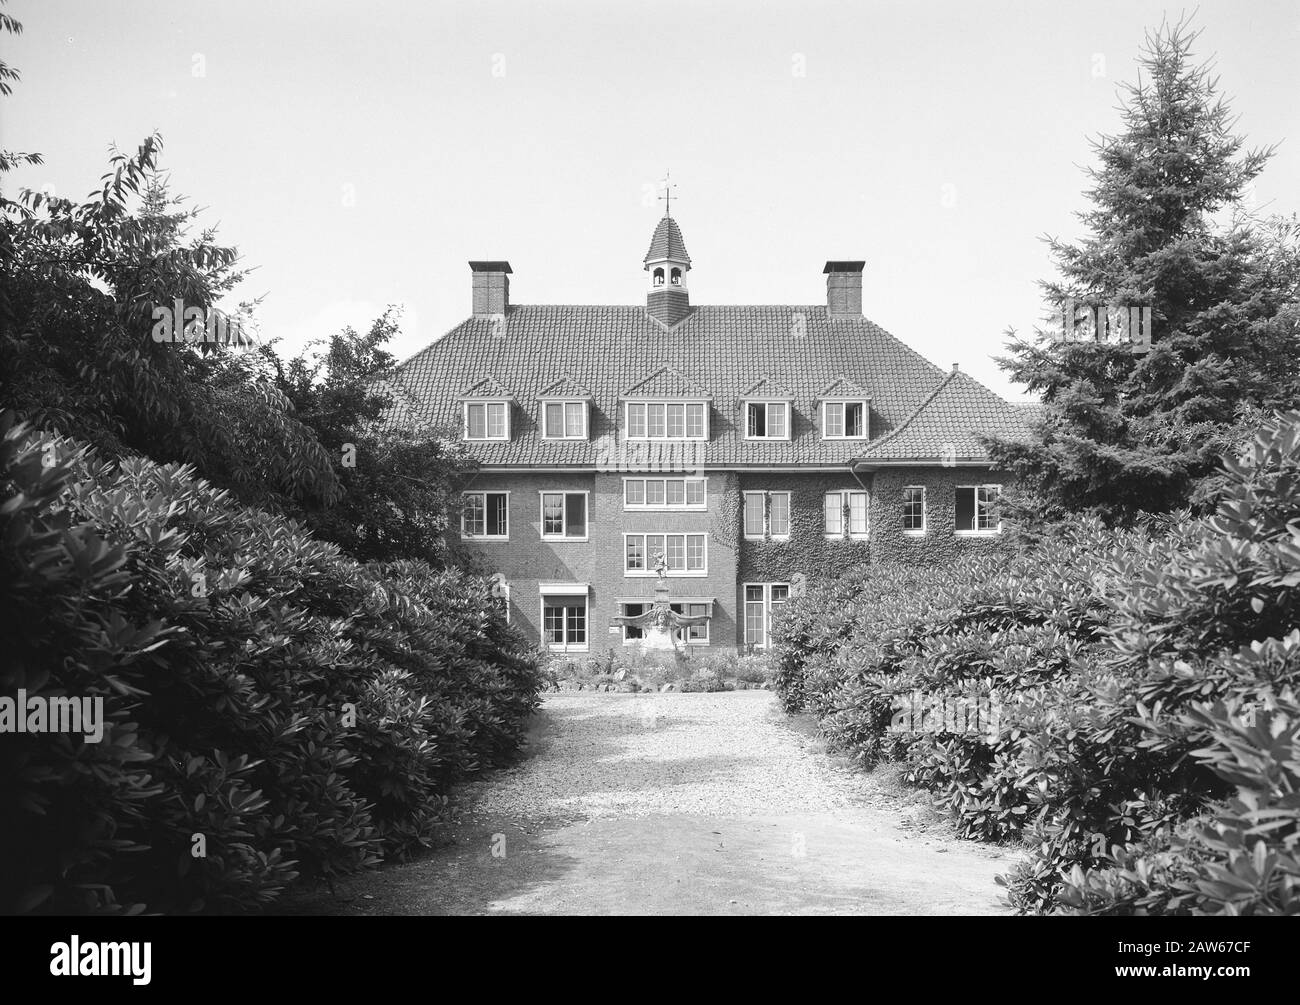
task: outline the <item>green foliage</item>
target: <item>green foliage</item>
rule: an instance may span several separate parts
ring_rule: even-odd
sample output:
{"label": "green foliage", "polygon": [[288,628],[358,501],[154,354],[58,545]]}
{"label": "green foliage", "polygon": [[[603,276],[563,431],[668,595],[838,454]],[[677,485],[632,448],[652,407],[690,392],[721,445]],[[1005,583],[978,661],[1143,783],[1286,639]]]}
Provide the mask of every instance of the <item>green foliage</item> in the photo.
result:
{"label": "green foliage", "polygon": [[275,370],[275,384],[291,404],[295,414],[336,462],[340,494],[330,505],[288,506],[286,512],[304,521],[317,537],[332,541],[361,561],[421,558],[443,566],[450,558],[446,537],[449,515],[459,513],[458,484],[474,467],[456,434],[402,422],[381,423],[395,401],[388,388],[394,361],[383,347],[399,330],[391,307],[362,335],[350,328],[311,345],[303,354],[282,362],[268,346],[262,351]]}
{"label": "green foliage", "polygon": [[1272,150],[1245,151],[1209,68],[1191,63],[1195,36],[1180,23],[1149,36],[1142,58],[1143,80],[1127,87],[1122,133],[1094,142],[1099,167],[1090,169],[1092,208],[1078,215],[1088,235],[1076,245],[1050,241],[1061,278],[1043,284],[1049,311],[1058,318],[1066,304],[1143,306],[1151,309],[1152,346],[1139,354],[1125,341],[1065,341],[1058,330],[1040,330],[1034,342],[1017,341],[1002,364],[1016,381],[1043,395],[1045,414],[1034,443],[991,443],[993,459],[1016,473],[1029,491],[1025,506],[1048,518],[1090,509],[1115,519],[1208,503],[1219,482],[1217,457],[1249,440],[1262,416],[1300,400],[1297,328],[1300,310],[1300,227],[1295,219],[1256,220],[1242,206],[1243,195],[1270,158]]}
{"label": "green foliage", "polygon": [[[888,569],[861,570],[791,603],[774,628],[780,692],[787,708],[813,711],[830,742],[866,763],[888,758],[906,762],[910,781],[933,792],[967,837],[1026,840],[1033,853],[1008,879],[1011,901],[1021,912],[1086,911],[1121,913],[1295,913],[1296,757],[1294,694],[1300,678],[1300,411],[1266,423],[1244,456],[1224,458],[1222,493],[1212,517],[1148,521],[1121,531],[1088,519],[1004,562],[974,557],[939,575]],[[904,731],[892,728],[903,695],[964,694],[997,712],[991,725],[973,730],[945,723]]]}
{"label": "green foliage", "polygon": [[[249,910],[269,903],[298,877],[329,879],[426,844],[453,784],[512,757],[541,685],[534,658],[491,600],[485,583],[416,562],[361,566],[282,518],[243,506],[184,467],[131,458],[104,460],[91,448],[7,422],[0,457],[0,602],[7,612],[0,694],[102,698],[106,733],[99,744],[64,734],[30,733],[6,737],[0,765],[0,852],[7,864],[0,899],[7,909],[76,912]],[[206,856],[194,857],[196,835],[206,844]]]}

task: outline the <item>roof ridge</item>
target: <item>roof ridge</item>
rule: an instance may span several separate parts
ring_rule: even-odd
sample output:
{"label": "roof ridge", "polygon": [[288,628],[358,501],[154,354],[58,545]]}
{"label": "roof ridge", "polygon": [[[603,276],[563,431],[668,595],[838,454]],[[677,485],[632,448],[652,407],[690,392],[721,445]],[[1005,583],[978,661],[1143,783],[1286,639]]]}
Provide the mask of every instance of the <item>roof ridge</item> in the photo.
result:
{"label": "roof ridge", "polygon": [[884,436],[870,442],[866,452],[870,452],[878,446],[883,446],[898,436],[908,428],[933,401],[944,388],[950,384],[959,372],[954,370],[947,373],[930,394],[926,396],[918,406],[896,427]]}

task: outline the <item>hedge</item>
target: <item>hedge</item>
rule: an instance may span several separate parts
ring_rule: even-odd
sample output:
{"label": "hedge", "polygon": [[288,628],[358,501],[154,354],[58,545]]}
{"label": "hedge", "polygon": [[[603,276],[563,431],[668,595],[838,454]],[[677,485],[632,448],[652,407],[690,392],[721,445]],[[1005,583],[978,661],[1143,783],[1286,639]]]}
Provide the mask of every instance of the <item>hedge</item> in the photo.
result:
{"label": "hedge", "polygon": [[[772,629],[785,706],[815,713],[829,741],[864,762],[902,760],[912,782],[931,791],[967,837],[1026,842],[1029,858],[1006,878],[1011,903],[1021,912],[1153,914],[1300,913],[1297,843],[1300,838],[1300,723],[1296,705],[1300,670],[1300,424],[1300,411],[1266,424],[1245,456],[1225,459],[1226,482],[1214,516],[1196,522],[1180,515],[1118,531],[1093,522],[1065,529],[1009,560],[968,559],[938,574],[883,567],[858,571],[790,603]],[[932,718],[921,730],[896,728],[904,695],[960,694],[999,714],[974,730]]]}
{"label": "hedge", "polygon": [[1,601],[6,612],[0,696],[103,698],[104,734],[99,743],[57,732],[4,735],[0,760],[0,909],[21,912],[245,911],[266,906],[294,882],[347,874],[427,845],[454,784],[509,760],[520,748],[525,719],[537,707],[541,680],[534,654],[493,603],[483,581],[416,562],[361,566],[285,519],[241,506],[184,467],[128,458],[109,464],[88,447],[4,420],[0,455]]}

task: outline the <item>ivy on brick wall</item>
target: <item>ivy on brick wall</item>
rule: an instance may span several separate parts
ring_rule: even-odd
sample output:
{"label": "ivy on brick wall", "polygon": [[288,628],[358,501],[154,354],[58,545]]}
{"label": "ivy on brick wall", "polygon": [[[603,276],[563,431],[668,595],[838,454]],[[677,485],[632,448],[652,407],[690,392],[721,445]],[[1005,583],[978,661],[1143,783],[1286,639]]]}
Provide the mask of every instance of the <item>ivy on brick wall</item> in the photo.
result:
{"label": "ivy on brick wall", "polygon": [[846,568],[868,562],[871,552],[867,540],[827,539],[824,534],[823,498],[827,491],[862,488],[857,482],[843,475],[788,475],[782,476],[747,476],[744,486],[736,485],[734,498],[723,499],[735,523],[737,537],[741,537],[743,490],[790,492],[790,535],[788,540],[740,540],[739,578],[743,582],[788,582],[797,572],[809,577],[835,577]]}

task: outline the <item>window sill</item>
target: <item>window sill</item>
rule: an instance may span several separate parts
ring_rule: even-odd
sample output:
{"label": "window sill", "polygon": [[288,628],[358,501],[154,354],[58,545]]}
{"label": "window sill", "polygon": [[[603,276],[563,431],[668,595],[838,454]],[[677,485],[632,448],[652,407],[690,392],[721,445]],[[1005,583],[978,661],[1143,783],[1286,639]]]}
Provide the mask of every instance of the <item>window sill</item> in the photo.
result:
{"label": "window sill", "polygon": [[824,534],[824,539],[828,541],[837,541],[841,540],[848,541],[866,541],[870,539],[870,532],[864,532],[862,533],[853,533],[848,535],[838,534]]}
{"label": "window sill", "polygon": [[[670,571],[666,573],[666,578],[670,579],[689,578],[706,578],[708,574],[706,570],[696,570],[684,572]],[[656,578],[658,574],[654,571],[625,570],[624,574],[625,578]]]}
{"label": "window sill", "polygon": [[464,437],[462,441],[470,443],[499,442],[510,442],[510,437]]}
{"label": "window sill", "polygon": [[1001,535],[1001,528],[994,530],[958,530],[954,532],[956,537],[967,537],[971,538],[982,537],[993,537]]}
{"label": "window sill", "polygon": [[625,512],[707,512],[707,504],[673,505],[647,505],[625,504],[623,508]]}
{"label": "window sill", "polygon": [[467,535],[462,533],[461,540],[468,541],[506,542],[510,540],[508,535],[503,536],[481,535]]}
{"label": "window sill", "polygon": [[564,655],[577,653],[582,654],[588,653],[589,649],[587,645],[582,645],[562,646],[551,644],[546,647],[547,654],[555,654]]}
{"label": "window sill", "polygon": [[541,535],[539,540],[552,543],[585,543],[589,541],[589,536],[584,536],[580,537],[559,535]]}
{"label": "window sill", "polygon": [[867,435],[849,436],[822,435],[821,440],[831,440],[840,441],[844,440],[851,441],[864,441],[869,439]]}
{"label": "window sill", "polygon": [[574,442],[588,441],[590,437],[584,434],[579,436],[552,436],[544,435],[540,437],[543,441],[552,442],[561,442],[565,441]]}
{"label": "window sill", "polygon": [[912,537],[922,537],[926,536],[927,532],[926,530],[911,530],[905,529],[901,533],[905,536]]}

